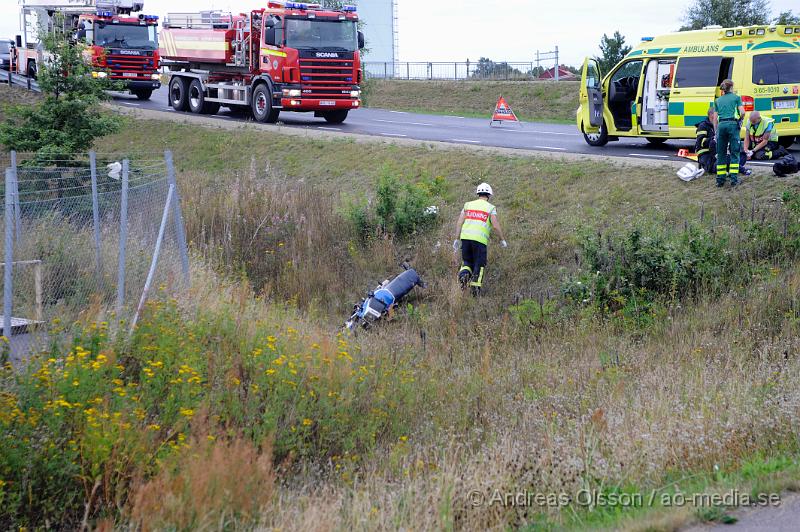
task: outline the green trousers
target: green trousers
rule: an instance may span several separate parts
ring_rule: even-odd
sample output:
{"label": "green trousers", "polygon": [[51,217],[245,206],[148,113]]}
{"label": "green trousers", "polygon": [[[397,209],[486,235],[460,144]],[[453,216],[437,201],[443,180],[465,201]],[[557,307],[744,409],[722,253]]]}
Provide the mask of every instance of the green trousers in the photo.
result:
{"label": "green trousers", "polygon": [[717,185],[723,185],[729,175],[732,184],[737,185],[740,165],[739,163],[741,149],[740,128],[737,121],[720,121],[718,129],[717,140]]}

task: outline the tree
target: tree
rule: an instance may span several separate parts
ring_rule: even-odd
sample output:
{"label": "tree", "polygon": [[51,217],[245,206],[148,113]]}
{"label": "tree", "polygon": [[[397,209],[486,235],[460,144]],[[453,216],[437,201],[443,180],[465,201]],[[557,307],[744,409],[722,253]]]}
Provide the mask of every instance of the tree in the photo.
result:
{"label": "tree", "polygon": [[701,29],[708,26],[717,25],[724,27],[731,27],[757,25],[764,25],[769,23],[771,9],[769,0],[695,0],[689,9],[684,19],[685,24],[680,31]]}
{"label": "tree", "polygon": [[800,14],[795,14],[792,10],[788,10],[783,12],[775,19],[773,23],[777,25],[795,25],[800,24]]}
{"label": "tree", "polygon": [[633,47],[625,45],[625,38],[621,35],[619,31],[615,31],[612,37],[609,37],[604,33],[599,46],[602,56],[595,58],[603,73],[607,73],[631,51]]}
{"label": "tree", "polygon": [[100,102],[109,98],[105,91],[120,89],[119,83],[94,76],[92,67],[83,54],[85,46],[73,40],[64,27],[63,20],[54,20],[55,31],[40,30],[40,38],[46,58],[39,67],[38,82],[45,99],[37,106],[20,106],[10,109],[8,119],[0,125],[0,142],[9,149],[24,152],[36,152],[35,163],[43,163],[54,160],[65,161],[73,160],[76,153],[88,151],[95,138],[114,132],[119,128],[118,120],[100,111]]}
{"label": "tree", "polygon": [[509,79],[525,77],[523,73],[506,62],[501,62],[497,63],[488,58],[481,57],[472,72],[471,77],[478,79]]}

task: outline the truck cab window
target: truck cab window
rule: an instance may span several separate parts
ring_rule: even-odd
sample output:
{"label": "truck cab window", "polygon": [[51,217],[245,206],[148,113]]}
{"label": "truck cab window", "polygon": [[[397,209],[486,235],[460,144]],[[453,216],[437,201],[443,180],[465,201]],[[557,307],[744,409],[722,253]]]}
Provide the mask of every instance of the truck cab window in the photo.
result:
{"label": "truck cab window", "polygon": [[615,126],[619,129],[624,130],[630,130],[632,127],[632,105],[635,101],[637,95],[642,74],[643,60],[633,60],[625,63],[618,68],[612,75],[608,86],[609,95],[608,99],[609,103],[609,109],[614,119]]}

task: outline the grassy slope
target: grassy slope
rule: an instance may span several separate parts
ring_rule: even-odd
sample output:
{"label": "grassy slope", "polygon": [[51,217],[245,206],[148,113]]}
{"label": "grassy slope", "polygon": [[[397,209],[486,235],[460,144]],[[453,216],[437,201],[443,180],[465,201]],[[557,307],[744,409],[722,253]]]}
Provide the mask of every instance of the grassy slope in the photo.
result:
{"label": "grassy slope", "polygon": [[[312,140],[255,131],[228,131],[141,120],[98,143],[98,150],[153,154],[169,146],[175,151],[190,236],[196,250],[212,255],[215,247],[228,251],[227,236],[245,232],[243,241],[253,243],[260,220],[285,204],[303,214],[317,208],[326,211],[306,233],[286,234],[292,267],[273,277],[268,299],[305,301],[312,320],[330,330],[344,318],[345,304],[363,293],[368,284],[395,270],[399,257],[411,256],[432,286],[416,313],[355,342],[361,351],[380,357],[409,356],[418,367],[414,375],[422,405],[409,409],[398,423],[414,427],[407,443],[380,440],[364,461],[356,488],[343,474],[296,480],[302,489],[286,488],[278,507],[269,513],[267,525],[280,528],[324,522],[332,528],[503,528],[541,519],[514,508],[470,508],[464,497],[470,489],[572,490],[583,482],[608,482],[644,489],[691,472],[735,471],[755,453],[780,454],[793,422],[782,406],[800,394],[799,366],[793,358],[780,362],[796,343],[796,321],[786,318],[792,294],[800,284],[795,272],[774,272],[750,290],[745,289],[680,311],[649,331],[631,331],[589,321],[536,329],[519,328],[504,311],[517,298],[557,291],[563,269],[573,268],[576,228],[627,225],[636,220],[680,226],[700,213],[723,220],[742,209],[749,213],[751,198],[764,207],[786,189],[787,183],[764,177],[747,184],[736,193],[715,190],[709,180],[684,185],[667,169],[504,156],[383,144],[359,144],[346,140]],[[408,246],[380,241],[362,250],[354,246],[337,213],[348,197],[369,197],[383,168],[406,178],[444,176],[448,186],[441,204],[445,225],[433,234],[416,239]],[[478,181],[491,181],[511,245],[509,251],[492,250],[487,297],[478,302],[460,298],[452,289],[451,220]],[[574,468],[595,452],[603,457],[590,474]],[[324,281],[315,301],[298,280],[310,285]],[[548,523],[574,523],[573,517],[550,513]],[[608,526],[607,514],[580,517]],[[225,236],[213,241],[214,223],[224,227]]]}
{"label": "grassy slope", "polygon": [[493,81],[458,82],[428,81],[397,81],[371,80],[364,86],[366,106],[395,110],[476,117],[490,117],[500,95],[504,96],[521,120],[531,121],[573,122],[578,104],[578,82],[515,82]]}

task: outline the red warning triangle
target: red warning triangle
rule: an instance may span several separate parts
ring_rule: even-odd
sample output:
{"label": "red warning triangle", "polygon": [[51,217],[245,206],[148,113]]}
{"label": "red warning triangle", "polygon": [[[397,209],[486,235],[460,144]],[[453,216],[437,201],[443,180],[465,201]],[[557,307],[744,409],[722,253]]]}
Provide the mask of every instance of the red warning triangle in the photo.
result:
{"label": "red warning triangle", "polygon": [[504,97],[501,96],[498,101],[492,118],[492,122],[498,121],[499,122],[504,122],[508,121],[513,122],[519,122],[519,121],[512,109],[505,100]]}

